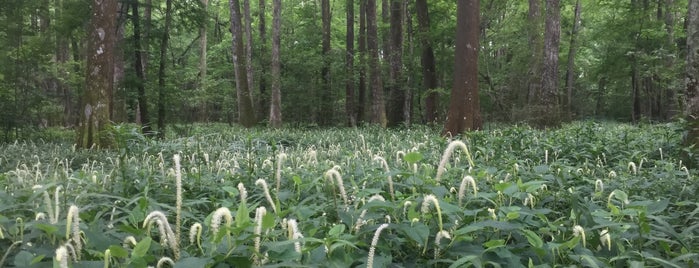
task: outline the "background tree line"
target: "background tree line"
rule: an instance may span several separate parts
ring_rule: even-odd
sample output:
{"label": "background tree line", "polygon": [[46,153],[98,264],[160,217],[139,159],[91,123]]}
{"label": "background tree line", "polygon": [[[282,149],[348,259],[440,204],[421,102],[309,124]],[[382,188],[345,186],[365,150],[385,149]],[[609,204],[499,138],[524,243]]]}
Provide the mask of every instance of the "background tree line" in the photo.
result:
{"label": "background tree line", "polygon": [[[568,120],[591,117],[627,121],[667,121],[685,110],[685,93],[689,91],[692,56],[690,31],[697,32],[691,6],[696,6],[696,0],[534,0],[522,1],[488,0],[479,1],[373,0],[257,0],[180,0],[103,1],[69,0],[0,0],[0,105],[3,139],[9,141],[44,126],[82,127],[80,140],[90,143],[103,124],[129,121],[143,125],[144,132],[163,132],[167,123],[226,122],[250,126],[264,123],[277,128],[281,123],[328,126],[370,124],[389,126],[445,122],[450,105],[472,116],[461,129],[479,128],[482,122],[526,122],[547,127]],[[465,83],[461,97],[450,91]]]}

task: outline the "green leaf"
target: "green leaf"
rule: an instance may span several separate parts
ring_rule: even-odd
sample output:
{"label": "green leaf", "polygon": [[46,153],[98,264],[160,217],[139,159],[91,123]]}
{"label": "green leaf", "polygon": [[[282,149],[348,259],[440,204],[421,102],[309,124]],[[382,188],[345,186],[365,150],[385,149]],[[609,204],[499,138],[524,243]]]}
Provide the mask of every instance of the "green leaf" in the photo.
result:
{"label": "green leaf", "polygon": [[423,245],[427,242],[429,234],[429,227],[424,224],[419,222],[413,224],[413,226],[407,225],[409,224],[404,224],[400,225],[399,229],[403,231],[408,237],[414,241],[419,245]]}
{"label": "green leaf", "polygon": [[240,204],[236,213],[235,221],[236,223],[236,227],[240,228],[244,226],[250,222],[249,212],[245,203],[240,203]]}
{"label": "green leaf", "polygon": [[269,229],[275,226],[275,221],[276,217],[275,215],[271,213],[268,213],[264,215],[262,219],[262,228],[265,229]]}
{"label": "green leaf", "polygon": [[54,234],[58,231],[58,227],[57,227],[53,225],[43,223],[39,223],[35,225],[37,229],[39,229],[43,231],[48,234]]}
{"label": "green leaf", "polygon": [[483,267],[482,262],[479,256],[475,255],[467,255],[469,256],[462,257],[450,265],[449,268],[454,268],[469,267],[472,265],[475,267]]}
{"label": "green leaf", "polygon": [[213,260],[209,258],[207,258],[187,257],[189,258],[184,258],[175,263],[175,268],[180,267],[184,268],[193,267],[207,267],[207,265]]}
{"label": "green leaf", "polygon": [[20,251],[14,258],[14,266],[17,267],[30,267],[33,263],[34,258],[33,254],[27,251]]}
{"label": "green leaf", "polygon": [[150,247],[152,240],[150,237],[145,237],[145,238],[138,242],[136,246],[134,248],[132,252],[132,256],[137,257],[145,257]]}
{"label": "green leaf", "polygon": [[496,248],[504,246],[506,241],[503,239],[498,239],[496,240],[490,240],[484,243],[484,246],[488,249],[486,250],[491,250]]}
{"label": "green leaf", "polygon": [[344,224],[337,224],[328,232],[329,236],[334,237],[339,237],[339,235],[343,233],[345,229],[346,228]]}
{"label": "green leaf", "polygon": [[536,248],[540,248],[543,246],[543,242],[541,238],[534,232],[530,230],[523,229],[521,230],[531,245]]}
{"label": "green leaf", "polygon": [[422,160],[423,159],[423,155],[421,153],[417,152],[411,152],[404,155],[403,159],[410,164],[413,164],[418,162]]}
{"label": "green leaf", "polygon": [[122,247],[117,245],[112,245],[109,247],[110,253],[113,257],[120,258],[124,258],[128,257],[128,251]]}

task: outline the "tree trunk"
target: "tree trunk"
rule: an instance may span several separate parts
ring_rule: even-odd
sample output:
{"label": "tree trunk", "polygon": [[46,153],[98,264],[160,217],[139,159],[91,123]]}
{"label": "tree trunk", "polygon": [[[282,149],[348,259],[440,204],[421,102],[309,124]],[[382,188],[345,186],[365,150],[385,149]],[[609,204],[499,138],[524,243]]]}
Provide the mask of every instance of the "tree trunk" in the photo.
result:
{"label": "tree trunk", "polygon": [[245,22],[244,24],[245,45],[246,59],[246,66],[245,64],[247,82],[249,90],[249,94],[251,99],[251,103],[254,103],[254,96],[253,92],[254,84],[254,78],[253,61],[252,63],[253,55],[253,50],[252,27],[252,22],[250,10],[250,5],[249,0],[243,0],[243,14]]}
{"label": "tree trunk", "polygon": [[281,72],[280,49],[281,41],[280,43],[281,31],[281,0],[273,0],[273,21],[272,44],[272,62],[271,66],[272,80],[272,92],[270,110],[270,127],[277,128],[281,127],[282,123],[281,100]]}
{"label": "tree trunk", "polygon": [[357,105],[357,122],[359,123],[365,120],[366,89],[367,87],[366,83],[367,73],[367,65],[366,32],[366,0],[359,0],[359,17],[358,50],[359,59],[358,74],[359,78],[357,96],[358,94]]}
{"label": "tree trunk", "polygon": [[540,97],[541,112],[543,116],[541,126],[555,126],[560,124],[560,115],[558,97],[558,79],[558,63],[560,36],[560,11],[559,0],[546,0],[546,17],[545,22],[543,72],[541,78],[541,83],[542,87]]}
{"label": "tree trunk", "polygon": [[[69,59],[69,49],[68,40],[64,32],[56,31],[56,60],[58,64],[58,77],[68,77],[67,63]],[[61,79],[59,79],[57,85],[58,92],[62,95],[63,108],[63,127],[69,127],[74,124],[73,117],[73,111],[71,87]],[[62,0],[58,0],[56,3],[56,16],[58,20],[62,20],[63,10]]]}
{"label": "tree trunk", "polygon": [[[199,30],[200,40],[199,70],[199,78],[198,76],[200,94],[206,94],[207,88],[207,45],[208,41],[207,34],[207,28],[209,20],[208,13],[208,0],[201,0],[205,15],[205,19],[201,26]],[[205,122],[208,121],[207,102],[207,98],[202,98],[199,111],[200,115],[200,119],[204,120]]]}
{"label": "tree trunk", "polygon": [[92,2],[92,15],[89,26],[88,35],[87,59],[86,68],[86,86],[83,98],[83,105],[80,122],[77,131],[77,148],[89,148],[95,145],[99,147],[106,147],[110,145],[109,138],[102,133],[110,124],[109,116],[110,106],[109,97],[113,87],[114,63],[114,45],[116,29],[117,1]]}
{"label": "tree trunk", "polygon": [[686,42],[687,52],[686,61],[687,61],[685,77],[685,92],[687,101],[685,114],[688,122],[688,133],[684,144],[689,146],[694,145],[699,145],[699,0],[690,0],[688,5],[687,26],[687,38]]}
{"label": "tree trunk", "polygon": [[368,60],[372,102],[372,108],[371,123],[386,127],[387,123],[383,89],[379,59],[378,31],[377,26],[376,0],[366,0],[366,7],[367,29],[367,48],[369,56],[369,60]]}
{"label": "tree trunk", "polygon": [[436,123],[438,116],[437,108],[438,104],[438,94],[436,90],[439,86],[436,71],[435,57],[430,36],[430,23],[427,2],[427,0],[416,0],[416,7],[418,20],[419,34],[422,47],[421,59],[423,79],[423,85],[427,92],[427,96],[425,102],[424,119],[425,123]]}
{"label": "tree trunk", "polygon": [[532,104],[538,96],[541,89],[542,60],[543,56],[543,43],[541,34],[542,32],[542,21],[540,0],[529,0],[528,21],[528,28],[530,59],[528,77],[526,100],[526,104]]}
{"label": "tree trunk", "polygon": [[[259,33],[260,41],[258,57],[259,58],[260,66],[268,66],[267,50],[266,45],[267,41],[266,30],[266,16],[265,12],[266,6],[265,0],[259,0],[258,18],[259,22]],[[259,71],[259,80],[258,84],[259,88],[259,93],[257,103],[258,118],[264,118],[265,114],[270,108],[268,103],[269,99],[267,95],[267,87],[267,68],[261,68]]]}
{"label": "tree trunk", "polygon": [[322,59],[323,63],[321,69],[322,88],[319,93],[320,101],[318,115],[319,125],[329,125],[332,121],[334,109],[333,110],[332,92],[330,72],[330,56],[331,46],[330,42],[331,36],[331,25],[330,0],[321,0],[322,26]]}
{"label": "tree trunk", "polygon": [[482,127],[482,123],[480,114],[478,84],[478,59],[479,37],[479,18],[480,12],[478,0],[458,0],[457,5],[457,18],[454,77],[451,93],[450,104],[445,125],[442,134],[451,136],[459,134],[464,131],[477,130]]}
{"label": "tree trunk", "polygon": [[113,93],[110,99],[113,104],[110,111],[110,120],[113,122],[127,122],[126,107],[126,102],[128,98],[128,94],[124,86],[125,70],[125,55],[124,51],[125,43],[124,37],[125,33],[125,24],[128,12],[129,5],[125,3],[119,2],[117,6],[118,10],[117,19],[117,31],[115,37],[114,68],[113,89]]}
{"label": "tree trunk", "polygon": [[346,5],[346,60],[345,64],[346,74],[346,95],[345,108],[347,119],[347,125],[350,127],[354,127],[357,125],[357,121],[355,109],[355,96],[354,73],[354,21],[355,17],[354,12],[354,0],[347,0]]}
{"label": "tree trunk", "polygon": [[246,57],[245,48],[243,45],[243,32],[241,22],[240,4],[239,0],[229,0],[231,21],[232,43],[232,57],[235,76],[238,107],[238,122],[245,127],[250,127],[254,126],[256,122],[255,115],[253,108],[249,85],[248,84],[247,74],[244,69],[247,64],[248,59]]}
{"label": "tree trunk", "polygon": [[565,86],[567,90],[566,106],[568,113],[569,118],[573,118],[573,109],[572,104],[573,92],[575,81],[575,59],[577,44],[577,37],[579,30],[581,11],[581,7],[580,0],[577,0],[575,5],[574,18],[571,34],[568,57],[566,76],[566,84]]}
{"label": "tree trunk", "polygon": [[164,138],[165,134],[166,98],[166,90],[165,86],[167,54],[167,50],[169,39],[169,32],[171,27],[172,15],[172,0],[166,0],[165,23],[161,39],[160,56],[158,78],[158,119],[157,117],[158,135],[160,138]]}
{"label": "tree trunk", "polygon": [[138,96],[138,109],[140,113],[140,119],[142,126],[142,133],[149,133],[152,131],[149,117],[147,96],[145,90],[145,72],[143,64],[144,60],[142,58],[143,54],[143,49],[141,45],[141,33],[140,24],[139,5],[139,1],[132,1],[132,20],[134,35],[134,57],[135,55],[134,67],[137,79],[135,82],[137,86]]}
{"label": "tree trunk", "polygon": [[388,51],[390,64],[389,75],[389,90],[388,125],[393,126],[397,126],[405,121],[405,116],[404,112],[405,104],[405,91],[403,88],[402,66],[403,34],[403,5],[402,0],[391,0],[390,7],[390,51]]}

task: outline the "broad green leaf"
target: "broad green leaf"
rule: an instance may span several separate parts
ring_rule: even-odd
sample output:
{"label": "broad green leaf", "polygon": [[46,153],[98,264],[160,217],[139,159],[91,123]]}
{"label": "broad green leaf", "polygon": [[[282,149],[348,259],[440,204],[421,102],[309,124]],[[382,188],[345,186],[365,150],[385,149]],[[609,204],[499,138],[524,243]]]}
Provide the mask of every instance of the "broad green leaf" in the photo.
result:
{"label": "broad green leaf", "polygon": [[132,256],[137,257],[145,257],[150,247],[152,240],[150,237],[145,237],[145,238],[138,242],[136,246],[134,248],[132,252]]}
{"label": "broad green leaf", "polygon": [[128,251],[122,247],[117,245],[113,245],[109,247],[110,253],[113,257],[120,258],[124,258],[128,257]]}
{"label": "broad green leaf", "polygon": [[23,250],[16,254],[14,258],[14,266],[17,267],[30,267],[32,264],[35,257],[32,253]]}
{"label": "broad green leaf", "polygon": [[212,261],[210,258],[206,258],[188,257],[189,258],[184,258],[176,262],[174,267],[178,268],[179,267],[183,268],[196,267],[205,267]]}
{"label": "broad green leaf", "polygon": [[541,238],[534,232],[530,230],[524,229],[521,230],[527,239],[530,244],[531,245],[536,248],[540,248],[543,246],[543,242]]}
{"label": "broad green leaf", "polygon": [[503,239],[498,239],[494,240],[490,240],[484,243],[484,245],[488,250],[492,250],[492,249],[504,246],[506,241]]}
{"label": "broad green leaf", "polygon": [[469,256],[462,257],[450,265],[449,268],[463,268],[472,266],[475,267],[483,267],[479,256],[475,255],[467,255]]}
{"label": "broad green leaf", "polygon": [[413,164],[418,162],[422,160],[423,159],[423,155],[421,153],[417,152],[411,152],[404,155],[403,159],[410,164]]}
{"label": "broad green leaf", "polygon": [[240,228],[244,226],[250,222],[249,212],[246,203],[241,203],[238,208],[235,218],[236,227]]}
{"label": "broad green leaf", "polygon": [[264,215],[262,219],[262,228],[265,229],[269,229],[274,227],[275,226],[275,222],[276,216],[272,213],[268,213]]}
{"label": "broad green leaf", "polygon": [[328,233],[329,236],[334,237],[339,237],[339,235],[343,233],[345,229],[346,228],[344,224],[338,224],[334,226],[333,227]]}

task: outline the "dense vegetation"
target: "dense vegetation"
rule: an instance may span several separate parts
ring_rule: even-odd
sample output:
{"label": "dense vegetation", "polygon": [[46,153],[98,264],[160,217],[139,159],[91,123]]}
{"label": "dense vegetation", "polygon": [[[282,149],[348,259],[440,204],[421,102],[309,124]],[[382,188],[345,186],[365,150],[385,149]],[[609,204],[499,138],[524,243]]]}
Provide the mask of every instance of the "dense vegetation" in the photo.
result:
{"label": "dense vegetation", "polygon": [[[0,264],[21,267],[50,267],[64,260],[73,267],[134,266],[154,265],[163,257],[170,257],[178,267],[236,267],[262,264],[271,267],[327,266],[332,267],[368,266],[421,267],[463,267],[467,266],[548,267],[575,265],[594,267],[691,267],[699,263],[699,225],[696,171],[688,170],[680,159],[682,128],[679,124],[633,125],[590,121],[568,124],[557,130],[542,131],[523,126],[494,127],[451,139],[438,137],[438,129],[418,127],[407,130],[385,130],[378,128],[342,129],[241,129],[218,125],[173,128],[166,140],[148,140],[130,125],[116,125],[110,132],[117,145],[113,150],[77,149],[69,142],[34,140],[0,145],[0,252],[4,252]],[[177,210],[177,178],[181,177],[181,215]],[[448,145],[455,144],[451,157],[446,153]],[[468,150],[458,146],[462,140]]]}

